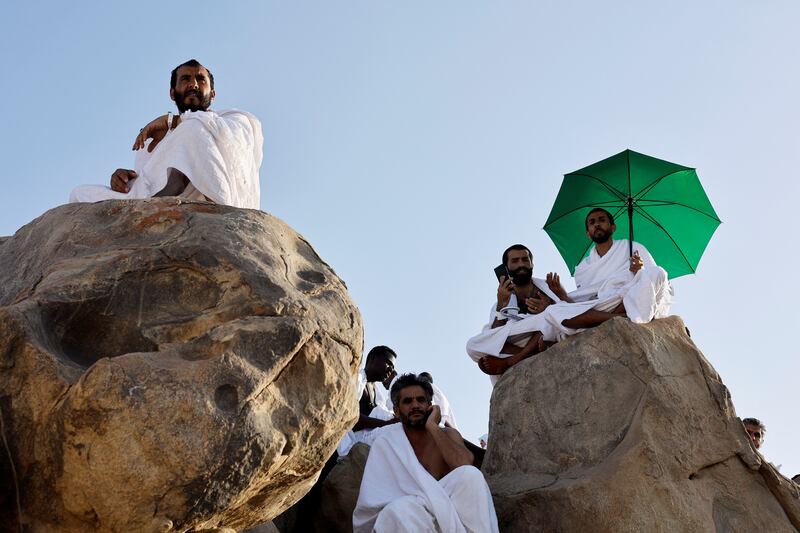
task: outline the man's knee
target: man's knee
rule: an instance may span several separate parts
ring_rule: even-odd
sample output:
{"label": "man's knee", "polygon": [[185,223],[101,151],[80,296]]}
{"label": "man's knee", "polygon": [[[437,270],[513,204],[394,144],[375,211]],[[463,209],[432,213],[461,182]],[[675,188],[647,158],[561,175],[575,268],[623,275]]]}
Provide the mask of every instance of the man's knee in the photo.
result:
{"label": "man's knee", "polygon": [[658,285],[666,283],[668,279],[668,274],[662,267],[655,265],[644,268],[641,272],[642,276],[655,285]]}
{"label": "man's knee", "polygon": [[459,479],[461,483],[471,484],[474,483],[485,483],[485,479],[483,473],[479,469],[472,465],[464,465],[455,469],[450,473],[458,473]]}
{"label": "man's knee", "polygon": [[424,500],[417,496],[408,495],[397,499],[388,504],[379,512],[374,527],[374,531],[380,532],[415,531],[424,531],[433,526],[433,521],[432,516],[424,504]]}

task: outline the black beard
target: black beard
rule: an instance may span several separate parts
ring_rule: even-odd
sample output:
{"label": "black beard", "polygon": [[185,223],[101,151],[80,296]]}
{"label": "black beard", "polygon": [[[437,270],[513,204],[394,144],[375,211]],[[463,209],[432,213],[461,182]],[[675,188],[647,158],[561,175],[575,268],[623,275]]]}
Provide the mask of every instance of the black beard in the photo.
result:
{"label": "black beard", "polygon": [[196,104],[185,104],[186,94],[175,91],[175,103],[180,113],[187,111],[207,111],[211,103],[211,94],[204,95],[198,91],[190,91],[190,94],[194,93],[197,97],[200,103]]}
{"label": "black beard", "polygon": [[410,414],[405,416],[401,416],[401,420],[404,426],[411,428],[419,428],[424,427],[427,421],[425,417],[413,420],[410,419]]}
{"label": "black beard", "polygon": [[532,270],[524,267],[520,267],[510,273],[512,281],[514,285],[518,286],[522,286],[526,285],[531,282],[532,276]]}
{"label": "black beard", "polygon": [[591,236],[592,241],[598,244],[605,243],[611,238],[611,233],[606,231],[601,231],[600,234],[596,233]]}

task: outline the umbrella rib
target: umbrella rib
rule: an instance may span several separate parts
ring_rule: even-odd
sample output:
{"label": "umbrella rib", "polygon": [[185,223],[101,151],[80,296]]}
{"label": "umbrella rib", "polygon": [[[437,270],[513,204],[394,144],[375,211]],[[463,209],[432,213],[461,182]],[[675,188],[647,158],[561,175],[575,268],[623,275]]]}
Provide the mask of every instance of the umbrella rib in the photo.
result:
{"label": "umbrella rib", "polygon": [[575,172],[566,175],[569,176],[578,176],[587,177],[595,180],[602,185],[611,192],[617,196],[622,200],[626,198],[625,194],[614,187],[611,186],[602,180],[592,175]]}
{"label": "umbrella rib", "polygon": [[[714,220],[718,222],[722,222],[718,218],[696,208],[679,202],[673,202],[662,200],[649,200],[656,202],[661,202],[663,203],[647,206],[650,207],[654,206],[675,205],[680,206],[697,212]],[[634,206],[644,209],[638,203],[634,202]]]}
{"label": "umbrella rib", "polygon": [[607,201],[609,202],[594,203],[576,206],[576,207],[559,215],[558,217],[549,222],[549,224],[545,224],[544,229],[553,224],[564,217],[576,211],[589,207],[594,207],[600,205],[604,205],[608,207],[613,207],[614,205],[613,201]]}
{"label": "umbrella rib", "polygon": [[643,195],[648,193],[653,188],[664,179],[668,177],[673,174],[686,170],[694,170],[690,168],[684,168],[672,171],[658,178],[648,185],[633,197],[637,199]]}
{"label": "umbrella rib", "polygon": [[669,239],[673,244],[678,251],[692,273],[696,272],[678,244],[675,241],[667,230],[657,221],[648,213],[641,208],[635,207],[635,210],[639,212],[641,216],[648,220],[664,232],[664,233]]}

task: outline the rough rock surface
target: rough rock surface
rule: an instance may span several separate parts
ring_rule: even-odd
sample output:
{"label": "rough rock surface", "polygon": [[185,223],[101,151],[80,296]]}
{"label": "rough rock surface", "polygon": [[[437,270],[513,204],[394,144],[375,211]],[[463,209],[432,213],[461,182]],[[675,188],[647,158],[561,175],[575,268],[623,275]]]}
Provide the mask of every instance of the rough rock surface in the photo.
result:
{"label": "rough rock surface", "polygon": [[298,520],[298,514],[310,510],[300,510],[296,504],[274,520],[277,529],[282,533],[306,533],[309,528],[319,532],[338,533],[353,533],[352,516],[357,503],[361,482],[369,452],[370,446],[363,443],[356,443],[346,456],[340,458],[324,480],[322,484],[319,499],[314,509],[309,511],[314,514],[305,521],[309,526],[303,527]]}
{"label": "rough rock surface", "polygon": [[[263,212],[171,199],[64,205],[49,211],[0,244],[0,412],[16,472],[23,523],[33,532],[241,530],[270,520],[302,496],[357,415],[353,389],[362,347],[362,321],[341,280],[306,241],[283,222]],[[15,499],[7,494],[1,499],[0,523],[13,525],[18,516]],[[14,494],[15,481],[5,452],[0,455],[0,488]]]}
{"label": "rough rock surface", "polygon": [[319,519],[317,523],[322,531],[349,533],[353,531],[352,518],[358,499],[361,482],[369,453],[370,447],[363,443],[357,443],[350,451],[347,456],[341,459],[328,475],[323,484]]}
{"label": "rough rock surface", "polygon": [[640,326],[619,318],[560,343],[510,370],[497,384],[492,395],[489,447],[483,467],[494,496],[501,530],[505,532],[609,532],[644,531],[793,532],[800,527],[800,504],[796,486],[778,473],[753,449],[733,408],[727,388],[685,332],[679,317],[673,317]]}

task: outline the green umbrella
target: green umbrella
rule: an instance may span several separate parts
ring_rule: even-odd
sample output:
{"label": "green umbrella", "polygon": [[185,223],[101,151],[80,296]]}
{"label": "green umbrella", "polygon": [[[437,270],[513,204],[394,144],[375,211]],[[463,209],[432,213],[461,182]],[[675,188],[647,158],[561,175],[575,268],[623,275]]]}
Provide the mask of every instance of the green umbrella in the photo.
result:
{"label": "green umbrella", "polygon": [[629,150],[625,151],[566,175],[544,229],[550,236],[573,274],[576,266],[590,251],[593,243],[585,234],[585,218],[592,208],[601,207],[609,211],[614,217],[617,228],[615,235],[619,238],[625,236],[642,244],[649,250],[658,265],[664,268],[671,278],[693,273],[710,239],[720,222],[700,182],[695,169],[661,160]]}

